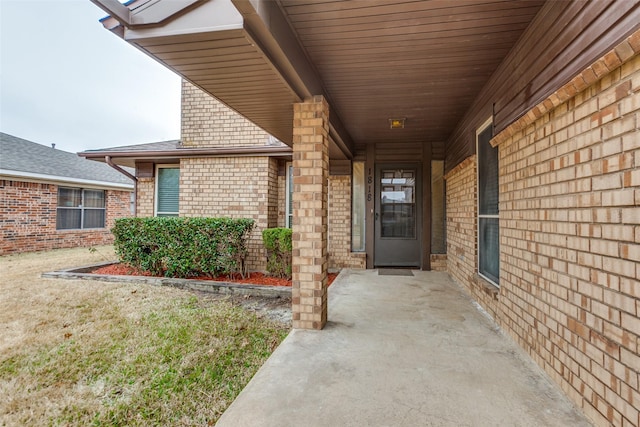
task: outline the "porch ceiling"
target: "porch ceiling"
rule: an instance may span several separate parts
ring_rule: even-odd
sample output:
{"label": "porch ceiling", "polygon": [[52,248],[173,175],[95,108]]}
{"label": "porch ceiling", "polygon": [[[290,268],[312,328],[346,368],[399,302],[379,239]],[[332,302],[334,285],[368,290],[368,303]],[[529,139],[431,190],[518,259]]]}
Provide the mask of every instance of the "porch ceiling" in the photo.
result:
{"label": "porch ceiling", "polygon": [[[541,7],[544,1],[493,1],[489,0],[425,1],[402,2],[385,0],[370,0],[347,2],[324,0],[279,0],[281,7],[309,58],[318,71],[332,102],[333,111],[339,114],[356,145],[383,142],[431,142],[435,148],[441,148],[475,97]],[[406,118],[405,129],[390,130],[389,118]]]}
{"label": "porch ceiling", "polygon": [[[371,143],[410,142],[432,143],[435,158],[444,156],[444,144],[481,89],[543,5],[544,0],[433,0],[429,1],[373,0],[336,1],[322,0],[212,0],[199,3],[163,23],[144,28],[133,21],[123,26],[105,23],[107,27],[245,116],[287,144],[292,140],[292,104],[309,95],[324,95],[331,104],[331,158],[343,158]],[[170,0],[138,0],[129,6],[134,17]],[[389,119],[406,118],[404,129],[390,129]],[[111,0],[91,0],[102,7]]]}

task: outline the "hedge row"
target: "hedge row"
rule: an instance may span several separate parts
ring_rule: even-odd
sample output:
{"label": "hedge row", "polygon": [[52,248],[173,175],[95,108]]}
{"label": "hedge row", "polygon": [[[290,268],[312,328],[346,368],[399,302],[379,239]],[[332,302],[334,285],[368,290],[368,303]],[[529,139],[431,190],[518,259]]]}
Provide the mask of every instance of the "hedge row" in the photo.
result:
{"label": "hedge row", "polygon": [[288,228],[269,228],[262,231],[263,242],[267,251],[267,271],[273,276],[285,278],[291,278],[292,272],[292,230]]}
{"label": "hedge row", "polygon": [[115,237],[115,249],[122,262],[157,275],[186,278],[204,275],[213,276],[224,274],[240,274],[244,277],[246,272],[245,261],[247,254],[247,238],[254,225],[254,221],[250,219],[153,217],[151,218],[124,218],[116,220],[112,231]]}

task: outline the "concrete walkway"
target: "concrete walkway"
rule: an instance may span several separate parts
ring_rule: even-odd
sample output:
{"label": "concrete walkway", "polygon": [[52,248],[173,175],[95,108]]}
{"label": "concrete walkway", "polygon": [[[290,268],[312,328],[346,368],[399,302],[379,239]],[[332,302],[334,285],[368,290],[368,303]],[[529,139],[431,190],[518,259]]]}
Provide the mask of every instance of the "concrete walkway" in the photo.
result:
{"label": "concrete walkway", "polygon": [[514,343],[499,332],[496,327],[444,273],[414,271],[414,277],[379,276],[377,270],[349,270],[343,272],[331,287],[329,295],[329,323],[323,331],[292,331],[221,418],[217,427],[259,426],[586,426],[590,424],[546,376]]}

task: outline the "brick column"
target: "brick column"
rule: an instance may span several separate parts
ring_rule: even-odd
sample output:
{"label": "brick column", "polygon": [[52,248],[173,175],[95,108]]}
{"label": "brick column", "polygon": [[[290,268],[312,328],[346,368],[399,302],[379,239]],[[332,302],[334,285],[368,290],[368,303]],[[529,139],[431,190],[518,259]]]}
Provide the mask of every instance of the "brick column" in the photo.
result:
{"label": "brick column", "polygon": [[315,96],[300,103],[294,105],[293,152],[293,243],[292,273],[293,277],[292,302],[293,327],[301,329],[322,329],[327,321],[327,237],[328,139],[328,105],[323,96]]}

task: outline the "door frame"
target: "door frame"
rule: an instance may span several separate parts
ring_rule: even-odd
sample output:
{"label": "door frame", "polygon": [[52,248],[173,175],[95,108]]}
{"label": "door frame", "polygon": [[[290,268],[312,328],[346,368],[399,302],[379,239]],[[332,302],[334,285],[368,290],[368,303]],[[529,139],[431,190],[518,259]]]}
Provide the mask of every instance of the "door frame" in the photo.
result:
{"label": "door frame", "polygon": [[[365,240],[366,262],[366,269],[374,269],[374,239],[375,235],[374,228],[374,175],[376,160],[376,144],[367,144],[365,154],[365,180],[366,184],[365,205],[366,209],[365,218],[365,229],[366,235]],[[430,213],[432,208],[431,193],[431,176],[432,172],[431,167],[432,156],[431,147],[427,145],[423,147],[422,158],[422,179],[423,191],[422,207],[424,212]],[[420,266],[422,270],[431,270],[431,214],[427,215],[423,215],[422,244],[422,261]],[[415,162],[415,156],[407,161]]]}

